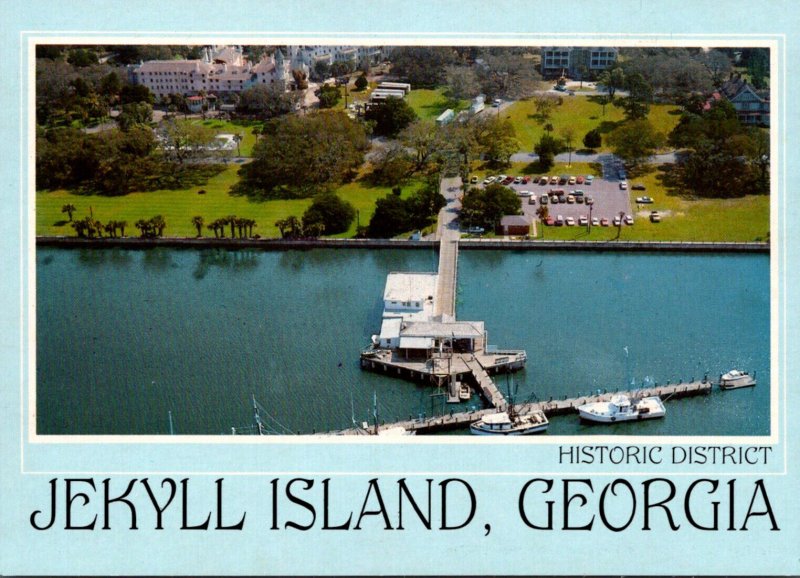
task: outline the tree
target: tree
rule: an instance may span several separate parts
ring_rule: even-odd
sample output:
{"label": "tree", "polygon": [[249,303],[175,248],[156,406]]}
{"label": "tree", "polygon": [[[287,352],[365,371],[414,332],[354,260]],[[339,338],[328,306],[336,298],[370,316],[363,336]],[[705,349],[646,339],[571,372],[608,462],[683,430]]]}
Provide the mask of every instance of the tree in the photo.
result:
{"label": "tree", "polygon": [[308,226],[315,222],[322,226],[322,232],[327,235],[342,233],[348,230],[356,215],[356,211],[352,204],[342,199],[333,192],[324,192],[317,195],[302,217],[302,224],[304,231],[308,230]]}
{"label": "tree", "polygon": [[598,129],[592,129],[586,133],[583,139],[584,146],[588,149],[595,149],[599,148],[602,144],[602,137]]}
{"label": "tree", "polygon": [[365,120],[375,122],[374,130],[374,134],[382,136],[394,137],[402,130],[418,118],[413,109],[402,98],[388,98],[382,103],[370,106],[365,115]]}
{"label": "tree", "polygon": [[623,99],[622,106],[625,112],[626,119],[631,120],[637,120],[645,118],[649,112],[649,104],[652,97],[652,88],[642,75],[637,73],[626,76],[626,85],[629,95]]}
{"label": "tree", "polygon": [[317,93],[320,108],[333,108],[341,99],[341,93],[338,86],[328,84],[321,86]]}
{"label": "tree", "polygon": [[372,238],[390,238],[398,235],[406,231],[410,230],[406,203],[397,195],[390,194],[385,197],[377,200],[375,210],[371,218],[368,229],[368,235]]}
{"label": "tree", "polygon": [[552,167],[556,155],[562,151],[564,146],[561,140],[554,137],[549,134],[543,134],[534,148],[535,153],[539,156],[539,166],[542,171],[547,171]]}
{"label": "tree", "polygon": [[446,82],[450,97],[456,99],[467,99],[472,98],[480,93],[481,87],[476,74],[473,68],[462,66],[450,65],[445,68]]}
{"label": "tree", "polygon": [[120,103],[124,105],[133,103],[144,102],[152,105],[154,102],[154,97],[147,86],[140,84],[125,84],[120,91]]}
{"label": "tree", "polygon": [[424,187],[413,194],[406,202],[406,209],[409,219],[409,226],[405,230],[414,229],[422,229],[426,227],[434,221],[441,209],[447,205],[447,201],[440,191],[437,179],[430,182]]}
{"label": "tree", "polygon": [[443,147],[441,135],[435,123],[427,120],[416,120],[409,125],[400,132],[399,137],[400,142],[411,151],[413,151],[415,159],[415,164],[414,169],[418,171],[423,169],[434,154]]}
{"label": "tree", "polygon": [[617,228],[617,232],[616,239],[619,239],[621,235],[622,226],[623,220],[625,216],[625,212],[624,211],[620,211],[618,215],[618,219],[616,224]]}
{"label": "tree", "polygon": [[750,78],[750,83],[758,90],[763,89],[767,87],[766,77],[769,77],[769,49],[765,48],[751,48],[747,50],[747,71]]}
{"label": "tree", "polygon": [[314,79],[318,81],[322,81],[326,79],[330,76],[331,71],[330,66],[326,61],[320,60],[315,62],[312,70],[312,75]]}
{"label": "tree", "polygon": [[354,84],[357,91],[361,91],[365,90],[368,86],[368,79],[366,73],[362,73],[362,74],[358,76]]}
{"label": "tree", "polygon": [[379,149],[375,152],[370,154],[369,159],[371,167],[371,172],[368,177],[373,184],[391,186],[405,181],[415,171],[415,163],[409,153],[408,148],[398,143],[392,143],[387,146]]}
{"label": "tree", "polygon": [[240,93],[237,109],[240,113],[251,115],[266,120],[287,114],[295,110],[299,101],[298,92],[286,92],[276,86],[258,85],[247,89]]}
{"label": "tree", "polygon": [[197,216],[193,216],[191,220],[192,224],[196,227],[197,231],[197,237],[202,237],[202,230],[204,223],[204,217],[197,215]]}
{"label": "tree", "polygon": [[502,97],[514,100],[528,98],[534,95],[541,87],[541,78],[533,61],[520,54],[503,47],[499,49],[491,49],[482,55],[483,65],[478,66],[477,71],[482,91],[491,98],[496,97]]}
{"label": "tree", "polygon": [[571,166],[571,157],[573,145],[575,138],[575,128],[571,126],[567,126],[562,128],[560,132],[562,140],[568,151],[569,155],[568,166]]}
{"label": "tree", "polygon": [[392,53],[392,72],[398,76],[405,79],[415,87],[427,87],[432,88],[445,83],[446,79],[445,70],[447,66],[456,62],[457,56],[454,50],[450,47],[428,46],[402,46],[394,49]]}
{"label": "tree", "polygon": [[294,82],[295,88],[298,90],[304,90],[308,88],[308,77],[307,73],[303,70],[299,69],[292,69],[291,72]]}
{"label": "tree", "polygon": [[732,69],[732,65],[729,56],[722,51],[715,49],[702,52],[701,61],[707,70],[711,78],[711,81],[716,88],[722,85],[726,77]]}
{"label": "tree", "polygon": [[510,162],[511,155],[519,151],[521,145],[517,138],[514,126],[509,119],[501,119],[492,115],[477,118],[471,125],[474,137],[489,165],[495,167],[507,166]]}
{"label": "tree", "polygon": [[115,118],[121,130],[127,131],[132,127],[138,125],[146,125],[152,121],[153,115],[153,110],[151,105],[145,102],[139,102],[137,103],[130,103],[122,105],[121,113]]}
{"label": "tree", "polygon": [[162,122],[159,129],[165,153],[177,160],[179,164],[183,164],[186,159],[201,155],[208,154],[208,147],[215,139],[214,129],[198,124],[170,119]]}
{"label": "tree", "polygon": [[537,120],[541,123],[545,123],[549,119],[552,112],[558,105],[558,98],[553,95],[545,93],[538,93],[532,97],[535,107]]}
{"label": "tree", "polygon": [[649,120],[644,119],[627,122],[610,133],[607,140],[615,155],[623,159],[628,163],[635,166],[644,162],[660,148],[666,144],[666,138],[664,134],[657,131]]}
{"label": "tree", "polygon": [[236,185],[235,192],[261,198],[292,198],[307,197],[323,188],[332,186],[351,178],[354,172],[362,163],[368,143],[363,125],[351,119],[342,112],[330,112],[326,111],[308,115],[279,117],[265,124],[262,136],[253,148],[253,161],[241,167],[241,181]]}
{"label": "tree", "polygon": [[597,79],[598,84],[602,85],[603,89],[607,94],[610,100],[613,100],[616,90],[622,88],[625,84],[625,74],[622,68],[617,67],[601,72]]}
{"label": "tree", "polygon": [[504,215],[514,215],[521,214],[521,201],[514,191],[507,187],[496,184],[491,184],[484,189],[474,188],[470,189],[463,195],[460,221],[471,226],[480,226],[493,229],[497,226]]}
{"label": "tree", "polygon": [[72,204],[64,204],[61,209],[61,213],[67,213],[69,222],[73,221],[73,214],[76,210],[76,207]]}

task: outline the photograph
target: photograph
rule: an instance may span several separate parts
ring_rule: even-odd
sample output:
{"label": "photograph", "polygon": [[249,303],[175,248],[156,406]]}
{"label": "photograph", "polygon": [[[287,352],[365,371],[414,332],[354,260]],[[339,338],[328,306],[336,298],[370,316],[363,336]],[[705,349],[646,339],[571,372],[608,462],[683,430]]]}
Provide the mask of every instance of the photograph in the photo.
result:
{"label": "photograph", "polygon": [[625,43],[608,40],[547,46],[543,43],[267,44],[207,44],[200,35],[193,44],[133,43],[130,37],[85,43],[37,39],[30,56],[28,155],[35,167],[29,194],[35,210],[35,367],[32,417],[36,436],[310,436],[351,441],[353,436],[435,436],[443,442],[509,436],[586,438],[616,436],[771,436],[777,400],[771,379],[771,199],[775,190],[770,119],[773,54],[769,46],[750,42]]}

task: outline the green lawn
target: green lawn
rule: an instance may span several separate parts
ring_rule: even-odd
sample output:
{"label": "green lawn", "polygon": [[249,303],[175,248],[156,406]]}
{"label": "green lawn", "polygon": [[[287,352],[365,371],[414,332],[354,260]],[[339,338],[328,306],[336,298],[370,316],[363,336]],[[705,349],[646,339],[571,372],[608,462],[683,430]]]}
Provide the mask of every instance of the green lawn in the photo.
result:
{"label": "green lawn", "polygon": [[[191,223],[191,216],[202,215],[206,223],[230,215],[256,219],[257,225],[253,231],[264,237],[276,237],[280,234],[274,223],[293,214],[299,218],[311,203],[311,199],[252,201],[244,197],[234,197],[229,194],[231,186],[238,181],[238,165],[232,166],[209,180],[204,186],[181,190],[162,190],[115,197],[77,195],[63,190],[36,193],[36,235],[75,235],[74,231],[60,210],[63,205],[71,203],[77,208],[74,218],[79,219],[89,214],[90,207],[95,218],[103,222],[111,220],[125,220],[129,224],[125,231],[129,237],[139,233],[134,224],[137,220],[161,214],[167,222],[166,235],[180,237],[196,235],[196,230]],[[337,192],[342,198],[352,203],[359,212],[359,220],[362,225],[368,224],[374,210],[377,199],[391,192],[391,187],[371,187],[359,181],[342,185]],[[421,187],[423,183],[414,181],[403,187],[403,196],[409,195]],[[355,221],[349,231],[337,236],[350,238],[356,233]],[[212,231],[204,230],[204,236],[213,235]],[[207,192],[201,195],[197,193],[202,188]]]}
{"label": "green lawn", "polygon": [[457,113],[462,110],[468,109],[470,105],[469,100],[455,100],[451,99],[445,95],[445,88],[439,88],[434,90],[430,89],[413,89],[406,97],[406,101],[421,119],[426,120],[436,119],[440,115],[449,108],[454,110]]}
{"label": "green lawn", "polygon": [[[563,103],[556,107],[548,121],[555,129],[555,137],[564,127],[574,127],[576,140],[573,146],[577,149],[582,148],[582,140],[585,134],[596,127],[601,133],[606,134],[618,126],[624,119],[623,109],[606,104],[604,116],[602,105],[596,102],[597,98],[579,95],[573,96],[562,96]],[[533,100],[525,100],[514,103],[501,114],[512,121],[524,151],[531,151],[544,132],[544,124],[539,122],[536,116],[535,104]],[[650,108],[649,119],[658,131],[668,134],[679,120],[679,108],[673,105],[655,104]],[[607,150],[605,144],[600,150]]]}
{"label": "green lawn", "polygon": [[[647,191],[631,191],[631,197],[647,195],[654,199],[654,204],[637,206],[633,204],[635,222],[633,226],[622,226],[621,240],[664,241],[767,241],[769,232],[770,197],[766,195],[749,196],[737,199],[704,199],[692,200],[665,193],[663,185],[659,181],[659,170],[652,169],[643,176],[629,179],[631,183],[645,184]],[[588,235],[584,227],[565,227],[542,227],[545,239],[586,240],[607,240],[616,238],[617,227],[593,227]],[[648,216],[651,210],[658,210],[662,215],[661,223],[650,223]]]}
{"label": "green lawn", "polygon": [[201,124],[214,130],[216,134],[242,134],[243,139],[240,145],[241,156],[250,157],[257,138],[253,130],[260,129],[263,124],[257,121],[226,121],[214,119],[200,120],[202,119],[194,119],[186,122],[197,124]]}

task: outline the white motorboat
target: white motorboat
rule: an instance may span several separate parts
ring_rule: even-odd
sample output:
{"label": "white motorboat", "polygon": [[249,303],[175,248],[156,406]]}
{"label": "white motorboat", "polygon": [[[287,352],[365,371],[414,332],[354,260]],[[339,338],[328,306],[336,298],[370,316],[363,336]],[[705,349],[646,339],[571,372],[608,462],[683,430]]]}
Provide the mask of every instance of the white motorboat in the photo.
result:
{"label": "white motorboat", "polygon": [[470,386],[464,383],[461,383],[458,388],[458,396],[461,401],[467,401],[471,398],[472,392]]}
{"label": "white motorboat", "polygon": [[632,400],[625,395],[619,394],[612,397],[610,401],[602,402],[597,402],[581,405],[577,409],[581,418],[590,421],[606,423],[635,420],[659,418],[665,416],[665,407],[659,396],[648,397]]}
{"label": "white motorboat", "polygon": [[539,411],[523,415],[517,415],[512,412],[501,412],[489,414],[477,421],[470,424],[470,430],[473,435],[527,435],[541,433],[547,430],[549,422],[543,412]]}
{"label": "white motorboat", "polygon": [[720,388],[725,389],[732,389],[755,386],[757,382],[754,375],[752,376],[747,372],[734,369],[724,374],[720,378]]}

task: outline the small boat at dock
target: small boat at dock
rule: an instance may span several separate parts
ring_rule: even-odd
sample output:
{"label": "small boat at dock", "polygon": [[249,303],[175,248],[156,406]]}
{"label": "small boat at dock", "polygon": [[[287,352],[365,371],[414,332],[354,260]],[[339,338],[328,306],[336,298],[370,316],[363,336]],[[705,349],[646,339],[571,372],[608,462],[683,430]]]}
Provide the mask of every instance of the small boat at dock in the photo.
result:
{"label": "small boat at dock", "polygon": [[589,421],[604,423],[611,423],[619,421],[626,421],[659,418],[665,416],[665,407],[660,397],[654,396],[631,400],[627,395],[619,394],[612,397],[610,401],[595,402],[582,405],[577,408],[581,419]]}
{"label": "small boat at dock", "polygon": [[747,372],[734,369],[722,375],[721,375],[719,384],[721,389],[734,389],[755,386],[757,382],[754,375],[752,376]]}
{"label": "small boat at dock", "polygon": [[527,435],[545,432],[550,424],[543,412],[539,411],[523,415],[517,415],[513,411],[488,414],[470,425],[470,432],[475,435]]}

